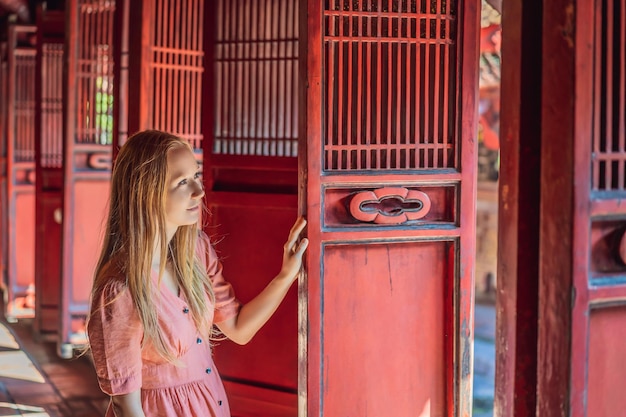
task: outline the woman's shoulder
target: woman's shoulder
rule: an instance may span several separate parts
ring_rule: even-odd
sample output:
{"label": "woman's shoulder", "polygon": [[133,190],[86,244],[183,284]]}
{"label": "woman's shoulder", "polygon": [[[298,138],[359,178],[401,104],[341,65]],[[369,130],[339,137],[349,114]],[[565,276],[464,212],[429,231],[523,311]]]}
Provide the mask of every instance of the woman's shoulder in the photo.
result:
{"label": "woman's shoulder", "polygon": [[123,293],[128,287],[126,276],[123,265],[118,259],[113,258],[106,263],[100,270],[96,278],[100,292],[104,292],[109,296]]}

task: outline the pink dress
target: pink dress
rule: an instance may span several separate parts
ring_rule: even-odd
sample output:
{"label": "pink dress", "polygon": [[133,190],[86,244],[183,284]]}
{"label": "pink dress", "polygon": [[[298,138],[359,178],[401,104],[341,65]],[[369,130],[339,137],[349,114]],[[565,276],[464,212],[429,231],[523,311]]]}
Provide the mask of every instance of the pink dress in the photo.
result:
{"label": "pink dress", "polygon": [[[101,389],[109,395],[122,395],[141,389],[142,406],[146,417],[202,416],[207,417],[230,417],[229,404],[218,372],[214,364],[209,341],[203,339],[195,326],[184,296],[177,296],[164,287],[158,291],[159,297],[154,299],[159,307],[159,327],[170,350],[175,353],[180,364],[169,363],[149,345],[141,347],[143,332],[142,326],[125,284],[125,279],[122,274],[111,271],[110,283],[92,301],[92,309],[95,313],[89,320],[88,333],[97,375]],[[209,314],[209,322],[218,323],[236,315],[241,305],[235,297],[232,287],[223,278],[221,265],[207,238],[199,238],[198,243],[199,258],[204,261],[213,286],[216,302]],[[110,404],[105,416],[112,417],[114,413]],[[154,273],[152,278],[156,289],[157,277]]]}

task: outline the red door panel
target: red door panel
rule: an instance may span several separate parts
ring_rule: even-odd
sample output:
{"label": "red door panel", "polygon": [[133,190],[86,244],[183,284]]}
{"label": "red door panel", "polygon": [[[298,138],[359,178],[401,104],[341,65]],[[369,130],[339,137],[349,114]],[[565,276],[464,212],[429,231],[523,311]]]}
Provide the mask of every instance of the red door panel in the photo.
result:
{"label": "red door panel", "polygon": [[619,342],[623,340],[624,330],[624,323],[626,323],[626,306],[604,308],[599,310],[592,310],[589,322],[589,363],[593,365],[588,370],[587,417],[603,417],[617,414],[616,410],[626,410],[626,397],[621,389],[626,383],[626,368],[615,365],[624,362],[624,344]]}
{"label": "red door panel", "polygon": [[[282,249],[288,231],[296,217],[297,201],[295,195],[214,192],[207,196],[210,212],[210,226],[205,230],[212,235],[218,255],[222,257],[226,277],[234,287],[238,298],[246,303],[259,293],[280,270],[282,258]],[[220,342],[216,347],[216,361],[223,379],[228,382],[226,386],[234,416],[268,416],[293,415],[297,407],[297,371],[298,365],[297,342],[297,289],[294,285],[272,318],[246,346],[240,346],[228,341]]]}
{"label": "red door panel", "polygon": [[[422,415],[427,409],[434,415],[446,415],[446,364],[452,327],[446,308],[450,303],[448,262],[453,261],[455,245],[449,242],[412,242],[350,245],[324,245],[323,301],[321,306],[323,375],[322,384],[322,415],[388,416],[392,409],[394,415]],[[353,381],[349,384],[344,380],[348,374]]]}
{"label": "red door panel", "polygon": [[[14,238],[15,246],[14,248],[17,261],[15,265],[15,275],[17,287],[21,290],[20,292],[25,295],[28,286],[33,284],[34,274],[34,239],[35,233],[34,214],[35,196],[33,190],[28,190],[22,193],[18,192],[15,194],[14,209]],[[33,305],[28,306],[25,299],[22,298],[13,304],[15,311],[22,310],[20,315],[25,314],[31,317],[33,313],[32,309]]]}

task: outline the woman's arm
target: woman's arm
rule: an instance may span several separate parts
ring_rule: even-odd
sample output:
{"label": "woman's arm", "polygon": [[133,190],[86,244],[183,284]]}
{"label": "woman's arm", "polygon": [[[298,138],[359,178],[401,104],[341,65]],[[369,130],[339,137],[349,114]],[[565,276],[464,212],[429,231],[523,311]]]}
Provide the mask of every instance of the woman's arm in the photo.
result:
{"label": "woman's arm", "polygon": [[128,394],[111,396],[115,417],[146,417],[141,406],[141,390],[137,390]]}
{"label": "woman's arm", "polygon": [[284,246],[282,267],[280,273],[268,284],[266,288],[253,299],[242,307],[237,316],[216,324],[222,333],[237,344],[247,344],[256,333],[274,313],[284,298],[292,284],[298,276],[302,262],[302,257],[308,245],[308,241],[305,237],[297,244],[298,237],[306,225],[306,220],[299,218],[291,229],[288,239]]}

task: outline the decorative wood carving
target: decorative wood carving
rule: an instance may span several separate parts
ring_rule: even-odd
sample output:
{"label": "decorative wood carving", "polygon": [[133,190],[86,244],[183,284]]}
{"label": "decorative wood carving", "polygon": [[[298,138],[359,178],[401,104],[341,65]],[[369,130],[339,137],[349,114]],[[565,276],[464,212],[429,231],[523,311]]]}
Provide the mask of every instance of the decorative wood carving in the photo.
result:
{"label": "decorative wood carving", "polygon": [[431,202],[427,194],[420,191],[407,189],[400,187],[396,188],[387,187],[371,191],[363,191],[355,194],[350,203],[350,213],[356,219],[365,222],[373,222],[379,224],[401,224],[408,221],[417,220],[427,215],[430,209]]}

